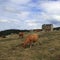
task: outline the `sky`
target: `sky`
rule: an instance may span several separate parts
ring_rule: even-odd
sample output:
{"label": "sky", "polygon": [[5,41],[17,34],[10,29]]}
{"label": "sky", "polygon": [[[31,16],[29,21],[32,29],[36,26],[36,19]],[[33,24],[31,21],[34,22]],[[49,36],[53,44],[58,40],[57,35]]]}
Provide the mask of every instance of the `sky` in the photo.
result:
{"label": "sky", "polygon": [[0,0],[0,32],[1,30],[14,29],[18,29],[22,30],[27,29],[41,29],[42,28],[42,24],[53,24],[54,27],[60,27],[60,0]]}

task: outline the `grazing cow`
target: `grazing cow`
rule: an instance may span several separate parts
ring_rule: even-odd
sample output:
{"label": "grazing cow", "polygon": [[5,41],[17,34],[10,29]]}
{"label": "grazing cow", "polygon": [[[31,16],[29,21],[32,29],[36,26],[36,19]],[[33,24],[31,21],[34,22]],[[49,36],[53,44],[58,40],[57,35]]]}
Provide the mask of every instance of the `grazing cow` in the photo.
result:
{"label": "grazing cow", "polygon": [[38,39],[38,35],[36,34],[31,34],[27,36],[26,39],[23,44],[23,46],[25,49],[27,45],[29,45],[31,49],[32,43],[35,43]]}
{"label": "grazing cow", "polygon": [[19,35],[19,37],[23,38],[24,36],[24,32],[20,32]]}

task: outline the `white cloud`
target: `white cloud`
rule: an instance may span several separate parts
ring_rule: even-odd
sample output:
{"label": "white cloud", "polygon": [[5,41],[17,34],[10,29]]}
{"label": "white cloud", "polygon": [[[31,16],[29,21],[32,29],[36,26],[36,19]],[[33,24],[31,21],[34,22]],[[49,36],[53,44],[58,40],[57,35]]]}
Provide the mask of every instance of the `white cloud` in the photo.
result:
{"label": "white cloud", "polygon": [[52,15],[52,18],[58,21],[60,21],[60,15]]}
{"label": "white cloud", "polygon": [[22,21],[16,19],[13,19],[9,20],[11,24],[13,21],[14,24],[18,24]]}
{"label": "white cloud", "polygon": [[12,13],[17,11],[12,7],[8,6],[10,7],[6,6],[5,9],[5,11],[9,12],[13,12]]}
{"label": "white cloud", "polygon": [[38,24],[34,23],[31,22],[26,24],[29,26],[36,26]]}
{"label": "white cloud", "polygon": [[22,11],[21,12],[17,14],[17,18],[18,17],[23,20],[25,20],[29,17],[30,13],[31,12]]}
{"label": "white cloud", "polygon": [[5,23],[13,23],[17,24],[20,23],[20,20],[12,19],[0,19],[0,22]]}
{"label": "white cloud", "polygon": [[6,19],[0,19],[0,22],[7,23],[8,23],[10,22]]}
{"label": "white cloud", "polygon": [[[45,1],[47,2],[42,2],[37,6],[41,9],[42,9],[41,15],[40,13],[37,17],[37,19],[41,19],[46,21],[46,22],[50,20],[56,21],[60,21],[60,1]],[[40,16],[40,17],[39,18],[39,16]]]}
{"label": "white cloud", "polygon": [[37,26],[38,24],[37,25],[36,20],[27,20],[24,22],[26,22],[28,26]]}
{"label": "white cloud", "polygon": [[38,23],[31,21],[27,22],[26,25],[27,29],[36,29],[41,28],[40,24],[39,26]]}
{"label": "white cloud", "polygon": [[36,19],[33,19],[29,20],[24,21],[28,23],[30,22],[35,23],[38,21]]}
{"label": "white cloud", "polygon": [[50,15],[46,14],[48,13],[42,12],[36,16],[36,19],[40,19],[42,22],[42,20],[46,20],[50,19]]}
{"label": "white cloud", "polygon": [[29,0],[9,0],[12,2],[18,4],[25,4],[31,1]]}
{"label": "white cloud", "polygon": [[60,13],[60,2],[55,2],[49,1],[51,2],[43,2],[39,5],[45,12],[53,14],[58,13]]}

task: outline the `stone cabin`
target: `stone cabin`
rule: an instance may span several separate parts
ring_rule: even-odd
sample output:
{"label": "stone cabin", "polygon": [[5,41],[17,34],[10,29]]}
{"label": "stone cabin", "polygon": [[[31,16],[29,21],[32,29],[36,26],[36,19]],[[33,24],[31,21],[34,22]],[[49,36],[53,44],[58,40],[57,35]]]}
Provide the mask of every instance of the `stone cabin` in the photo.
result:
{"label": "stone cabin", "polygon": [[53,31],[53,24],[43,24],[42,27],[42,31]]}

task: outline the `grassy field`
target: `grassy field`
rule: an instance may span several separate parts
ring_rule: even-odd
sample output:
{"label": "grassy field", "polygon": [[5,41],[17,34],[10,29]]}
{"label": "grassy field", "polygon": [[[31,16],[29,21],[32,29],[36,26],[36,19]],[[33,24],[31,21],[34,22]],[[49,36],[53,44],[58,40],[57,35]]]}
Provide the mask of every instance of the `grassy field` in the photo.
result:
{"label": "grassy field", "polygon": [[31,47],[33,48],[26,47],[28,48],[23,48],[21,45],[21,44],[25,39],[28,34],[32,33],[33,32],[28,33],[26,32],[24,36],[24,38],[19,38],[17,34],[12,34],[6,37],[7,38],[1,38],[0,36],[0,60],[60,60],[60,31],[55,31],[51,32],[38,32],[39,36],[38,42],[33,46]]}

